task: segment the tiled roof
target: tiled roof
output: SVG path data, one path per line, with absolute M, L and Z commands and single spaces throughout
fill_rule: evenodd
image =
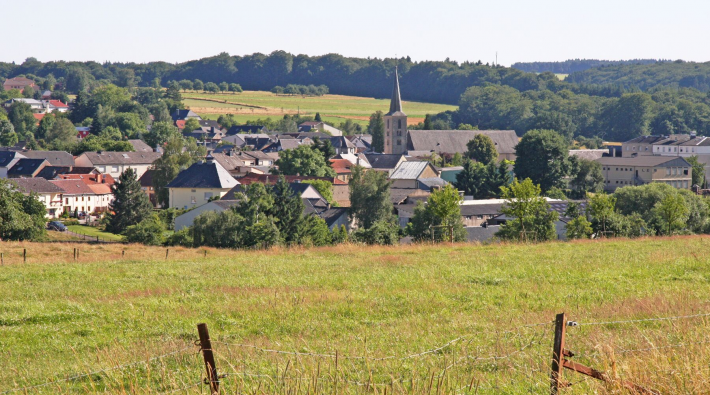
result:
M 235 170 L 237 167 L 246 165 L 243 160 L 242 160 L 234 154 L 216 153 L 213 152 L 212 155 L 217 162 L 225 169 L 229 171 Z
M 59 100 L 49 100 L 49 104 L 55 107 L 60 108 L 68 108 L 68 105 L 64 103 Z
M 484 134 L 491 138 L 499 154 L 515 154 L 515 147 L 519 141 L 515 131 L 511 130 L 408 130 L 408 150 L 415 151 L 426 151 L 438 153 L 464 153 L 467 149 L 467 143 L 473 139 L 477 134 Z
M 150 169 L 149 169 L 140 177 L 139 181 L 142 187 L 152 187 L 153 185 L 153 175 L 155 171 L 156 170 Z
M 87 184 L 89 188 L 94 193 L 98 195 L 112 194 L 112 191 L 110 185 L 104 184 Z
M 185 170 L 179 173 L 175 179 L 167 185 L 167 188 L 217 188 L 221 189 L 232 188 L 240 183 L 228 173 L 218 162 L 212 160 L 208 160 L 195 163 Z
M 390 179 L 416 179 L 419 177 L 429 164 L 429 162 L 419 162 L 410 161 L 406 162 L 402 162 L 393 172 L 390 176 Z
M 57 186 L 63 190 L 65 194 L 74 195 L 78 195 L 95 194 L 92 190 L 87 184 L 80 180 L 50 180 L 48 181 Z
M 74 157 L 70 153 L 63 151 L 44 151 L 24 150 L 19 152 L 27 158 L 36 159 L 46 159 L 51 166 L 74 166 Z
M 403 155 L 399 154 L 364 154 L 370 164 L 374 169 L 386 169 L 393 170 L 397 165 L 401 159 Z
M 569 150 L 569 156 L 574 156 L 580 159 L 591 160 L 595 160 L 600 158 L 606 155 L 609 155 L 609 149 L 580 149 L 578 150 Z
M 0 167 L 6 167 L 8 166 L 10 162 L 16 158 L 24 158 L 24 156 L 15 151 L 0 151 Z
M 37 172 L 43 167 L 47 165 L 47 161 L 43 159 L 36 159 L 24 158 L 17 161 L 8 171 L 8 177 L 33 176 Z
M 135 152 L 153 152 L 153 149 L 147 144 L 142 140 L 138 139 L 129 139 L 128 141 L 133 147 Z
M 60 193 L 64 191 L 59 187 L 47 180 L 43 178 L 18 178 L 11 180 L 16 183 L 21 191 L 27 193 L 33 192 L 40 193 Z
M 85 152 L 84 154 L 87 158 L 94 166 L 99 165 L 105 165 L 124 164 L 128 165 L 133 164 L 151 164 L 161 157 L 161 153 L 153 152 L 115 152 L 103 151 L 101 152 Z

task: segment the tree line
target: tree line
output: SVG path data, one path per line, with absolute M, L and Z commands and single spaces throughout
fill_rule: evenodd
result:
M 651 64 L 661 62 L 668 62 L 668 60 L 656 59 L 642 59 L 620 60 L 611 61 L 609 60 L 587 59 L 568 59 L 570 60 L 551 62 L 515 62 L 511 67 L 522 71 L 534 73 L 552 72 L 558 74 L 569 74 L 593 68 L 610 65 L 638 65 Z
M 590 69 L 570 74 L 566 80 L 571 83 L 578 84 L 599 84 L 603 85 L 612 84 L 628 89 L 638 89 L 646 91 L 656 88 L 692 88 L 704 92 L 710 91 L 710 63 L 700 63 L 678 60 L 671 62 L 662 62 L 646 64 L 615 64 Z

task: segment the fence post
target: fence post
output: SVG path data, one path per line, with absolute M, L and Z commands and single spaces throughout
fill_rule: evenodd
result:
M 99 242 L 99 237 L 97 234 L 96 239 L 96 241 Z
M 126 257 L 125 256 L 125 250 L 122 250 L 122 258 Z
M 560 390 L 563 386 L 561 380 L 563 368 L 564 349 L 565 345 L 566 323 L 566 313 L 561 313 L 556 315 L 555 324 L 555 335 L 554 339 L 551 372 L 551 395 L 558 395 Z
M 203 356 L 211 391 L 212 394 L 219 394 L 219 379 L 217 371 L 208 330 L 206 323 L 201 323 L 197 325 L 201 349 Z
M 4 265 L 4 253 L 0 253 L 0 265 Z
M 169 254 L 169 249 L 166 249 L 166 253 L 165 258 L 167 261 Z
M 23 263 L 26 263 L 27 253 L 26 255 L 27 251 L 26 249 L 27 248 L 23 249 Z
M 207 256 L 207 252 L 208 251 L 204 250 L 204 258 L 208 257 Z

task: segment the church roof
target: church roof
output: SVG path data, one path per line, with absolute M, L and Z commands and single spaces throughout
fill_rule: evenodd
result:
M 394 83 L 392 95 L 389 112 L 385 115 L 394 116 L 404 116 L 407 115 L 403 112 L 402 107 L 400 91 L 399 83 L 398 78 L 398 71 L 396 67 L 395 74 Z

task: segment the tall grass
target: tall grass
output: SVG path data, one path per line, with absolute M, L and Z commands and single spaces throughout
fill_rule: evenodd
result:
M 710 243 L 702 236 L 521 245 L 418 245 L 402 247 L 364 247 L 352 245 L 314 249 L 297 248 L 262 251 L 206 250 L 172 248 L 166 261 L 165 249 L 131 245 L 82 245 L 79 261 L 73 263 L 73 244 L 1 243 L 6 265 L 0 267 L 0 392 L 37 385 L 20 393 L 63 394 L 96 393 L 150 394 L 184 389 L 176 393 L 206 393 L 203 364 L 196 345 L 196 323 L 208 323 L 224 393 L 289 394 L 324 393 L 341 394 L 384 393 L 411 394 L 543 394 L 549 392 L 549 368 L 552 349 L 554 314 L 564 311 L 581 325 L 567 329 L 567 348 L 575 352 L 574 360 L 606 372 L 613 380 L 606 384 L 566 370 L 564 379 L 574 384 L 563 394 L 627 394 L 619 385 L 621 378 L 667 394 L 710 393 L 708 317 L 601 324 L 590 323 L 709 313 Z M 28 249 L 28 263 L 22 263 L 22 248 Z

